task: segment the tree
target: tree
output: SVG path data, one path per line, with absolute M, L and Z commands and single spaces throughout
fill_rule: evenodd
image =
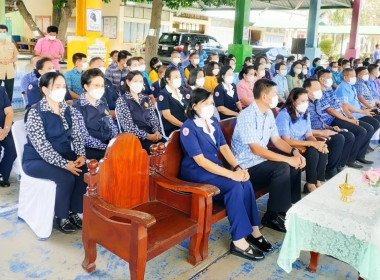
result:
M 31 31 L 35 32 L 36 31 L 41 36 L 43 36 L 43 34 L 39 28 L 37 26 L 32 16 L 28 11 L 23 1 L 21 0 L 19 0 L 15 2 L 20 13 L 23 17 L 25 22 L 26 22 L 29 27 Z

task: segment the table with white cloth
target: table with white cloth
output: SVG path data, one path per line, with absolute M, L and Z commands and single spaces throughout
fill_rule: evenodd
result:
M 277 263 L 283 269 L 288 273 L 292 272 L 292 263 L 297 260 L 301 251 L 309 251 L 329 255 L 349 264 L 359 272 L 361 278 L 368 280 L 380 280 L 380 196 L 370 192 L 368 184 L 364 183 L 362 179 L 362 171 L 350 168 L 346 168 L 327 182 L 295 204 L 287 211 L 285 226 L 287 230 Z M 355 186 L 355 190 L 352 196 L 352 202 L 347 203 L 340 200 L 341 194 L 338 186 L 344 182 L 347 171 L 349 184 Z

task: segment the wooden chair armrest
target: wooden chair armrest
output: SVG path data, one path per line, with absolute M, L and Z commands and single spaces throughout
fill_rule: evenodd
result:
M 220 192 L 219 188 L 209 184 L 194 183 L 181 180 L 177 178 L 173 177 L 169 175 L 165 175 L 165 176 L 156 174 L 158 175 L 153 175 L 153 179 L 155 183 L 164 188 L 169 189 L 176 191 L 180 191 L 192 193 L 201 195 L 207 198 L 212 197 L 219 194 Z
M 291 145 L 291 147 L 296 148 L 298 149 L 301 154 L 305 153 L 307 148 L 305 146 Z
M 110 216 L 114 216 L 120 218 L 130 220 L 138 223 L 141 224 L 146 227 L 150 227 L 156 223 L 156 219 L 151 215 L 147 213 L 130 209 L 121 208 L 117 207 L 116 206 L 109 203 L 98 197 L 93 197 L 89 196 L 92 206 L 96 208 L 99 208 Z

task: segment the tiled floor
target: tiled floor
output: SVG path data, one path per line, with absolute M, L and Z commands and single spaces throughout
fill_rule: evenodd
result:
M 11 187 L 6 189 L 0 189 L 0 280 L 17 279 L 129 279 L 128 264 L 102 247 L 98 246 L 97 268 L 95 272 L 88 274 L 80 267 L 84 255 L 81 240 L 81 232 L 70 235 L 65 235 L 55 230 L 47 241 L 38 241 L 35 235 L 24 222 L 17 217 L 18 186 L 17 176 L 13 174 L 11 178 Z M 352 280 L 357 279 L 358 275 L 356 271 L 348 265 L 327 256 L 321 256 L 319 270 L 316 274 L 307 271 L 309 255 L 306 251 L 301 254 L 299 260 L 294 263 L 292 274 L 287 274 L 276 263 L 284 234 L 268 229 L 261 230 L 275 246 L 275 251 L 267 255 L 265 260 L 256 263 L 239 258 L 228 253 L 230 238 L 228 230 L 229 226 L 228 220 L 224 219 L 213 226 L 210 242 L 208 259 L 194 267 L 187 262 L 187 242 L 181 243 L 147 263 L 145 279 L 192 279 L 196 280 L 205 279 L 271 279 L 275 280 L 280 279 L 348 279 Z M 375 165 L 380 167 L 380 149 L 378 148 L 368 155 L 368 159 L 375 160 Z M 265 211 L 267 197 L 257 200 L 260 212 Z M 16 112 L 16 119 L 22 119 L 23 112 Z

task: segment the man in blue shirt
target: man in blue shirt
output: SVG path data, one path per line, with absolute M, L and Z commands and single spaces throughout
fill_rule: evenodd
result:
M 296 203 L 300 198 L 300 178 L 301 170 L 305 165 L 305 158 L 301 155 L 297 149 L 291 147 L 283 140 L 279 137 L 274 117 L 271 108 L 276 108 L 278 101 L 277 91 L 275 83 L 266 79 L 260 79 L 255 83 L 254 92 L 254 100 L 251 105 L 241 112 L 237 118 L 237 122 L 232 139 L 232 149 L 241 167 L 248 170 L 250 175 L 250 179 L 253 185 L 270 185 L 270 191 L 267 210 L 262 220 L 262 225 L 281 231 L 285 231 L 284 222 L 284 217 L 285 213 L 290 207 L 292 203 Z M 276 148 L 290 156 L 287 156 L 268 150 L 267 147 L 270 139 Z
M 186 76 L 185 77 L 184 69 L 181 65 L 181 61 L 180 54 L 178 51 L 173 51 L 171 54 L 171 62 L 168 66 L 168 68 L 172 68 L 173 67 L 179 70 L 181 75 L 181 85 L 186 91 L 187 87 Z
M 376 81 L 375 81 L 379 76 L 379 66 L 376 64 L 370 64 L 368 67 L 369 77 L 368 81 L 366 83 L 373 96 L 376 101 L 380 101 L 380 89 Z
M 277 74 L 278 74 L 275 68 L 275 65 L 279 63 L 284 63 L 285 58 L 284 57 L 283 55 L 279 54 L 276 57 L 275 63 L 274 63 L 271 65 L 270 72 L 274 78 Z
M 65 75 L 66 84 L 72 98 L 76 100 L 79 99 L 80 95 L 84 92 L 83 91 L 81 84 L 81 80 L 82 72 L 88 69 L 87 57 L 85 54 L 81 53 L 75 53 L 72 58 L 73 63 L 75 67 L 71 70 L 66 72 Z
M 371 162 L 364 159 L 366 152 L 369 146 L 369 142 L 373 135 L 375 131 L 379 129 L 380 123 L 377 119 L 373 118 L 374 114 L 370 109 L 362 109 L 358 99 L 356 89 L 352 86 L 356 84 L 357 79 L 354 69 L 348 68 L 343 71 L 343 80 L 336 90 L 335 93 L 340 102 L 345 115 L 351 119 L 355 119 L 358 121 L 359 125 L 365 128 L 367 132 L 366 136 L 366 140 L 368 140 L 368 144 L 365 150 L 361 150 L 358 155 L 357 160 L 362 163 L 369 164 L 373 164 L 372 160 Z
M 323 115 L 320 100 L 323 94 L 320 83 L 315 79 L 306 79 L 303 86 L 308 92 L 309 101 L 308 112 L 310 116 L 312 132 L 315 137 L 324 137 L 329 139 L 327 143 L 329 152 L 328 157 L 328 162 L 326 168 L 326 179 L 330 179 L 343 169 L 346 164 L 351 153 L 355 138 L 354 134 L 345 129 L 342 129 L 337 126 L 326 125 L 323 120 L 322 115 Z
M 272 81 L 276 83 L 277 90 L 279 98 L 279 102 L 278 107 L 282 106 L 285 102 L 289 94 L 287 79 L 286 77 L 287 73 L 287 68 L 285 63 L 284 62 L 280 62 L 275 65 L 275 70 L 277 74 L 277 75 L 272 78 Z
M 340 72 L 338 72 L 338 62 L 334 61 L 329 64 L 331 71 L 333 83 L 332 87 L 335 89 L 338 87 L 342 80 L 342 78 L 340 74 Z
M 380 47 L 378 43 L 377 45 L 376 43 L 375 48 L 373 55 L 373 60 L 374 64 L 379 58 L 380 60 Z
M 118 53 L 118 60 L 117 64 L 111 64 L 106 70 L 105 74 L 105 78 L 109 80 L 113 85 L 115 89 L 115 90 L 120 96 L 120 92 L 119 92 L 121 80 L 127 76 L 128 72 L 127 68 L 126 67 L 126 63 L 128 59 L 129 55 L 128 56 L 129 52 L 123 50 Z
M 354 86 L 358 96 L 358 98 L 364 108 L 370 109 L 374 112 L 376 113 L 377 111 L 377 106 L 380 102 L 379 100 L 375 100 L 374 96 L 373 96 L 371 91 L 367 85 L 367 83 L 369 80 L 369 73 L 366 67 L 358 67 L 355 72 L 356 72 L 357 80 L 355 85 Z M 374 116 L 376 119 L 380 120 L 378 116 Z

